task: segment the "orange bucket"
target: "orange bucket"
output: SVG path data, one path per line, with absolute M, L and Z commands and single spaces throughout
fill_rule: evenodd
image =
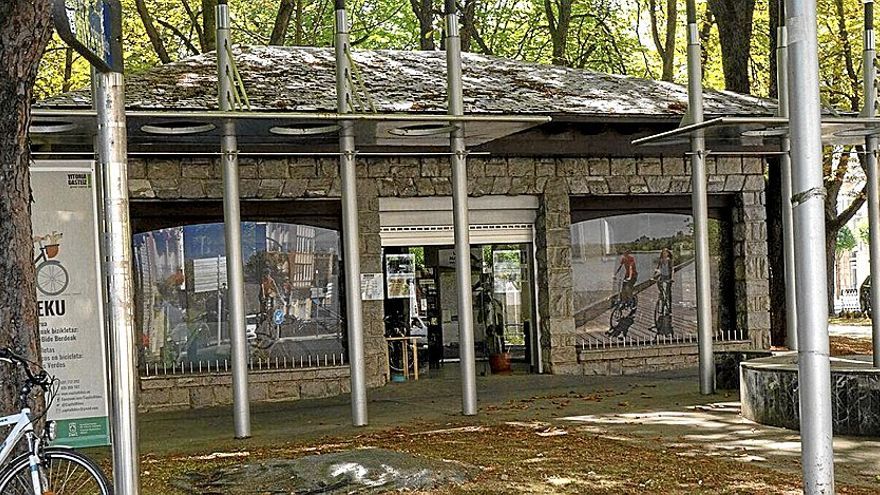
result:
M 48 258 L 53 258 L 58 255 L 59 249 L 59 244 L 52 244 L 54 245 L 49 245 L 45 246 L 46 250 L 46 254 Z

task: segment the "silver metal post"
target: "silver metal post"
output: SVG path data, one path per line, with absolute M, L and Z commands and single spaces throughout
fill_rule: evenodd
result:
M 461 123 L 454 123 L 455 128 L 451 133 L 451 152 L 454 239 L 459 325 L 460 359 L 462 382 L 462 409 L 464 415 L 477 415 L 477 403 L 472 297 L 471 290 L 471 277 L 468 200 L 466 163 L 467 155 L 463 128 Z M 455 4 L 455 0 L 446 0 L 446 32 L 447 75 L 449 107 L 448 114 L 458 116 L 464 115 L 462 77 L 461 42 Z
M 111 428 L 114 492 L 135 495 L 139 494 L 139 467 L 137 421 L 137 385 L 132 272 L 132 244 L 129 209 L 127 170 L 127 139 L 125 117 L 124 77 L 120 72 L 97 72 L 96 96 L 98 123 L 98 155 L 105 179 L 103 201 L 106 234 L 105 253 L 108 257 L 106 271 L 109 276 L 109 289 L 108 293 L 111 354 L 110 386 Z
M 834 494 L 831 398 L 831 385 L 827 320 L 824 207 L 825 191 L 823 183 L 821 127 L 818 70 L 816 0 L 786 0 L 786 22 L 789 32 L 789 86 L 792 174 L 797 289 L 799 394 L 804 492 L 810 494 Z
M 790 199 L 792 195 L 790 144 L 789 138 L 786 134 L 780 138 L 780 149 L 785 154 L 780 155 L 781 183 L 783 238 L 784 272 L 786 315 L 786 345 L 791 350 L 797 350 L 797 312 L 796 281 L 794 251 L 793 214 Z M 788 32 L 785 24 L 784 7 L 784 1 L 779 0 L 779 25 L 777 29 L 777 71 L 778 115 L 785 118 L 789 117 L 788 88 Z
M 698 131 L 691 137 L 692 157 L 692 207 L 694 227 L 694 242 L 696 262 L 697 313 L 700 389 L 701 394 L 708 395 L 715 392 L 715 378 L 712 330 L 710 266 L 708 243 L 708 213 L 707 182 L 705 160 L 705 141 L 702 131 Z M 687 49 L 689 109 L 688 114 L 691 123 L 703 123 L 703 97 L 700 41 L 696 18 L 695 0 L 688 0 L 687 5 L 688 35 L 688 45 Z
M 241 227 L 238 158 L 236 127 L 234 120 L 230 119 L 224 122 L 221 145 L 224 193 L 223 199 L 226 255 L 228 311 L 229 317 L 228 326 L 230 335 L 233 393 L 234 432 L 236 438 L 247 438 L 251 436 L 250 406 L 248 392 L 247 351 L 244 291 L 243 260 L 241 244 Z M 229 9 L 225 2 L 221 2 L 216 8 L 217 33 L 216 38 L 218 69 L 219 103 L 221 111 L 229 111 L 233 110 L 232 77 L 229 55 L 230 51 Z
M 868 135 L 866 139 L 865 160 L 865 168 L 868 184 L 868 195 L 867 199 L 868 209 L 870 264 L 871 286 L 870 299 L 872 314 L 873 367 L 880 367 L 880 318 L 875 317 L 877 309 L 880 309 L 880 290 L 874 289 L 875 280 L 880 280 L 880 194 L 878 182 L 877 157 L 878 140 L 876 135 Z M 876 56 L 875 37 L 873 25 L 873 0 L 864 0 L 865 13 L 864 53 L 863 58 L 864 104 L 862 116 L 872 118 L 876 116 L 876 72 L 874 64 Z
M 343 223 L 342 227 L 346 297 L 348 344 L 351 392 L 352 422 L 354 426 L 365 426 L 368 422 L 365 371 L 362 304 L 360 290 L 360 264 L 359 227 L 357 201 L 355 139 L 353 121 L 340 121 L 340 171 L 342 183 L 342 210 Z M 337 113 L 352 113 L 352 98 L 349 80 L 351 69 L 348 54 L 350 49 L 348 23 L 344 0 L 336 0 L 336 40 L 335 45 L 336 67 Z

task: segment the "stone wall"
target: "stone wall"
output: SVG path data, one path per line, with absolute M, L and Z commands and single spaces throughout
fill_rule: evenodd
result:
M 698 367 L 698 346 L 694 344 L 677 344 L 634 347 L 620 347 L 598 350 L 594 349 L 577 351 L 578 364 L 580 373 L 586 375 L 621 375 L 656 372 L 669 370 Z M 750 342 L 717 342 L 713 345 L 715 352 L 722 352 L 746 350 L 752 347 Z
M 686 195 L 691 189 L 689 162 L 682 158 L 564 158 L 472 157 L 468 163 L 470 196 L 531 194 L 541 198 L 536 226 L 537 260 L 543 360 L 548 371 L 560 374 L 580 373 L 584 371 L 577 357 L 571 268 L 570 197 L 630 196 L 667 194 Z M 727 193 L 734 197 L 733 230 L 737 329 L 749 334 L 754 348 L 769 347 L 769 294 L 764 196 L 764 161 L 753 158 L 708 158 L 707 163 L 709 193 Z M 447 196 L 451 194 L 450 169 L 446 157 L 360 159 L 358 165 L 358 200 L 362 272 L 382 272 L 378 197 Z M 341 194 L 337 160 L 329 158 L 254 159 L 242 157 L 240 167 L 242 199 L 272 200 L 307 198 L 338 198 Z M 130 165 L 130 191 L 133 200 L 169 199 L 218 200 L 223 196 L 219 162 L 208 159 L 132 161 Z M 364 302 L 365 347 L 368 380 L 371 385 L 383 384 L 385 351 L 382 302 Z
M 141 377 L 138 401 L 141 412 L 199 408 L 232 404 L 232 378 L 230 373 L 206 373 L 198 374 Z M 349 370 L 347 366 L 325 368 L 248 371 L 250 401 L 278 401 L 321 398 L 347 393 L 350 389 Z

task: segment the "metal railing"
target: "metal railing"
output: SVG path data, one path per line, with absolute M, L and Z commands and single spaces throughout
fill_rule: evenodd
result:
M 646 336 L 636 335 L 617 338 L 610 338 L 604 334 L 590 334 L 579 337 L 577 347 L 582 351 L 599 351 L 607 349 L 612 349 L 636 347 L 648 347 L 670 345 L 695 345 L 699 342 L 696 332 L 680 335 L 668 335 Z M 713 342 L 750 342 L 748 332 L 742 329 L 721 330 L 713 334 Z
M 302 355 L 295 357 L 253 358 L 248 361 L 248 370 L 253 371 L 307 369 L 313 369 L 342 366 L 346 365 L 344 353 L 316 354 Z M 229 359 L 218 360 L 204 360 L 175 363 L 153 363 L 140 366 L 140 377 L 147 377 L 196 374 L 219 373 L 230 373 L 231 363 Z

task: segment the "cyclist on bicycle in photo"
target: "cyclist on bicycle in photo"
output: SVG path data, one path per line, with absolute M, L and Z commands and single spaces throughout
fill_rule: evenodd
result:
M 672 252 L 668 247 L 664 247 L 661 251 L 655 270 L 654 278 L 657 282 L 659 292 L 663 298 L 667 308 L 671 309 L 671 285 L 673 280 L 674 270 L 674 265 Z
M 620 294 L 620 302 L 625 305 L 634 305 L 634 287 L 637 280 L 638 274 L 636 266 L 636 260 L 630 249 L 625 249 L 623 254 L 620 258 L 618 266 L 615 272 L 615 279 L 619 276 L 620 272 L 623 271 L 623 276 Z

